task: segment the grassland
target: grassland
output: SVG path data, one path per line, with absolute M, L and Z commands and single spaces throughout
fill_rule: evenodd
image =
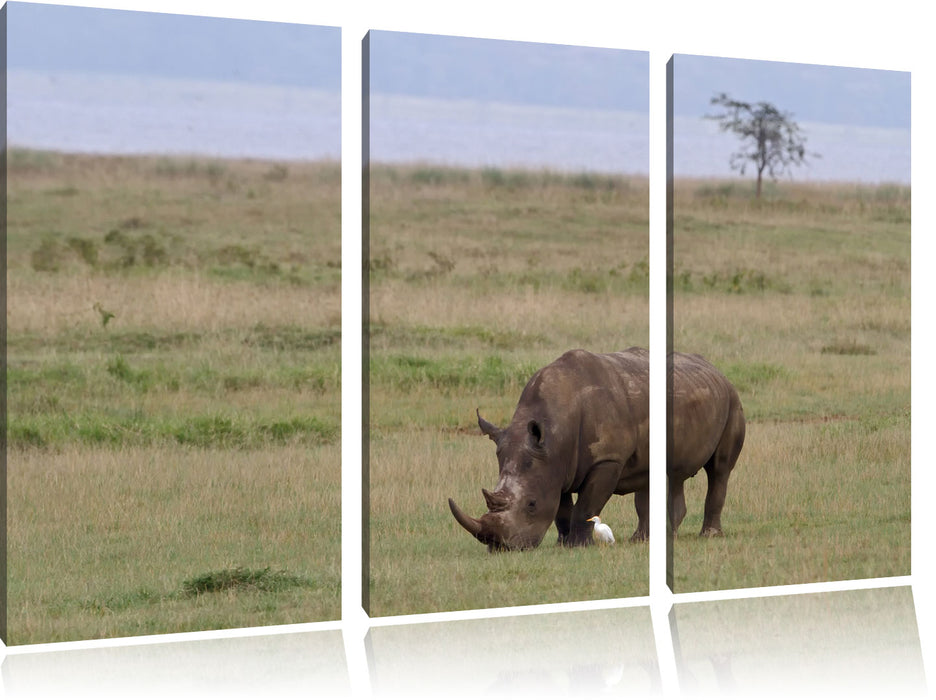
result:
M 731 481 L 723 521 L 726 537 L 708 540 L 698 538 L 705 490 L 704 474 L 687 483 L 688 513 L 673 549 L 675 591 L 721 589 L 910 574 L 910 188 L 891 186 L 777 184 L 766 189 L 762 201 L 753 200 L 749 183 L 686 181 L 676 183 L 674 215 L 674 343 L 677 350 L 702 353 L 722 369 L 738 388 L 748 421 L 746 443 Z
M 370 607 L 378 615 L 641 595 L 647 592 L 647 548 L 640 544 L 572 551 L 552 546 L 554 530 L 535 552 L 491 556 L 454 523 L 445 504 L 449 495 L 475 515 L 485 510 L 478 490 L 497 481 L 493 446 L 476 429 L 474 407 L 498 425 L 507 422 L 529 374 L 571 346 L 603 351 L 647 343 L 647 183 L 638 179 L 564 176 L 542 173 L 381 167 L 372 171 L 370 264 L 371 296 Z M 689 512 L 675 544 L 674 585 L 677 592 L 906 574 L 909 570 L 910 504 L 910 190 L 899 186 L 769 184 L 759 202 L 747 182 L 683 181 L 675 189 L 675 348 L 704 354 L 722 368 L 739 389 L 749 423 L 746 445 L 731 482 L 724 518 L 726 538 L 699 539 L 705 476 L 687 483 Z M 635 521 L 631 499 L 613 498 L 602 515 L 620 535 L 628 535 Z
M 336 619 L 339 614 L 340 568 L 340 173 L 337 165 L 147 157 L 101 157 L 12 150 L 8 162 L 8 431 L 9 643 L 17 644 Z
M 553 526 L 539 549 L 492 556 L 451 518 L 446 499 L 450 496 L 475 515 L 485 510 L 479 489 L 496 483 L 497 464 L 493 446 L 477 429 L 475 407 L 497 425 L 508 423 L 521 390 L 534 371 L 573 346 L 606 352 L 648 343 L 648 185 L 646 179 L 515 171 L 376 166 L 371 171 L 370 214 L 370 613 L 376 616 L 643 595 L 648 592 L 648 546 L 642 545 L 571 550 L 554 546 L 556 534 Z M 601 515 L 625 539 L 637 524 L 631 498 L 613 498 Z

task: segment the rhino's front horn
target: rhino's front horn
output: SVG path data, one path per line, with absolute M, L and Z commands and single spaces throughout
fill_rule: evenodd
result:
M 482 526 L 480 520 L 471 517 L 464 513 L 455 503 L 450 497 L 448 500 L 451 512 L 460 525 L 476 538 L 478 538 L 480 534 Z

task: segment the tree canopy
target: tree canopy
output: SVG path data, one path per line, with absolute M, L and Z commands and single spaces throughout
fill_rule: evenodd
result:
M 761 197 L 762 181 L 764 170 L 772 178 L 806 162 L 806 156 L 819 157 L 816 153 L 807 154 L 805 146 L 806 140 L 798 124 L 792 120 L 793 114 L 781 111 L 771 103 L 762 101 L 753 104 L 732 99 L 724 92 L 711 98 L 711 104 L 722 107 L 721 113 L 708 115 L 704 118 L 717 120 L 721 131 L 735 133 L 741 141 L 741 149 L 731 155 L 729 162 L 731 168 L 744 175 L 748 166 L 753 165 L 757 175 L 756 196 Z

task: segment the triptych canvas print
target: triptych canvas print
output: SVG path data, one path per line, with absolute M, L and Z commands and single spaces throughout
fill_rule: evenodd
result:
M 677 54 L 666 65 L 666 211 L 651 212 L 650 54 L 642 51 L 373 30 L 362 39 L 363 281 L 362 464 L 342 465 L 342 309 L 342 179 L 358 170 L 341 161 L 341 29 L 332 27 L 14 3 L 2 8 L 5 40 L 4 393 L 6 507 L 4 642 L 9 646 L 341 620 L 342 614 L 342 470 L 363 470 L 362 607 L 370 618 L 586 601 L 651 599 L 651 540 L 666 539 L 666 584 L 676 594 L 910 575 L 910 73 Z M 706 636 L 743 611 L 706 611 L 678 605 L 669 619 L 682 679 L 718 676 L 728 662 L 704 654 Z M 415 646 L 431 657 L 452 634 L 442 629 L 402 646 L 392 626 L 371 630 L 368 664 L 389 679 Z M 665 319 L 651 318 L 651 218 L 666 218 Z M 575 624 L 555 617 L 545 631 L 500 620 L 504 635 L 576 637 Z M 631 654 L 623 671 L 651 690 L 660 674 L 653 654 Z M 654 649 L 651 624 L 633 609 L 621 646 Z M 666 443 L 651 442 L 652 402 L 666 402 Z M 664 395 L 652 400 L 651 362 L 666 363 Z M 651 347 L 651 325 L 666 323 L 666 348 Z M 654 508 L 665 508 L 665 532 L 650 528 Z M 665 493 L 650 493 L 651 473 L 662 473 Z

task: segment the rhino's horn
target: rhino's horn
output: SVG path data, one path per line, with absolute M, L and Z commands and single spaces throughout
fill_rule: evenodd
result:
M 509 507 L 511 500 L 508 495 L 501 491 L 490 492 L 483 488 L 481 489 L 488 508 L 489 512 L 497 512 L 505 510 Z
M 459 524 L 475 537 L 478 538 L 480 534 L 482 526 L 480 520 L 471 517 L 464 513 L 455 503 L 450 497 L 448 500 L 451 512 Z
M 499 439 L 503 431 L 481 417 L 480 414 L 479 409 L 476 409 L 478 419 L 478 423 L 482 433 L 486 435 L 496 443 Z

